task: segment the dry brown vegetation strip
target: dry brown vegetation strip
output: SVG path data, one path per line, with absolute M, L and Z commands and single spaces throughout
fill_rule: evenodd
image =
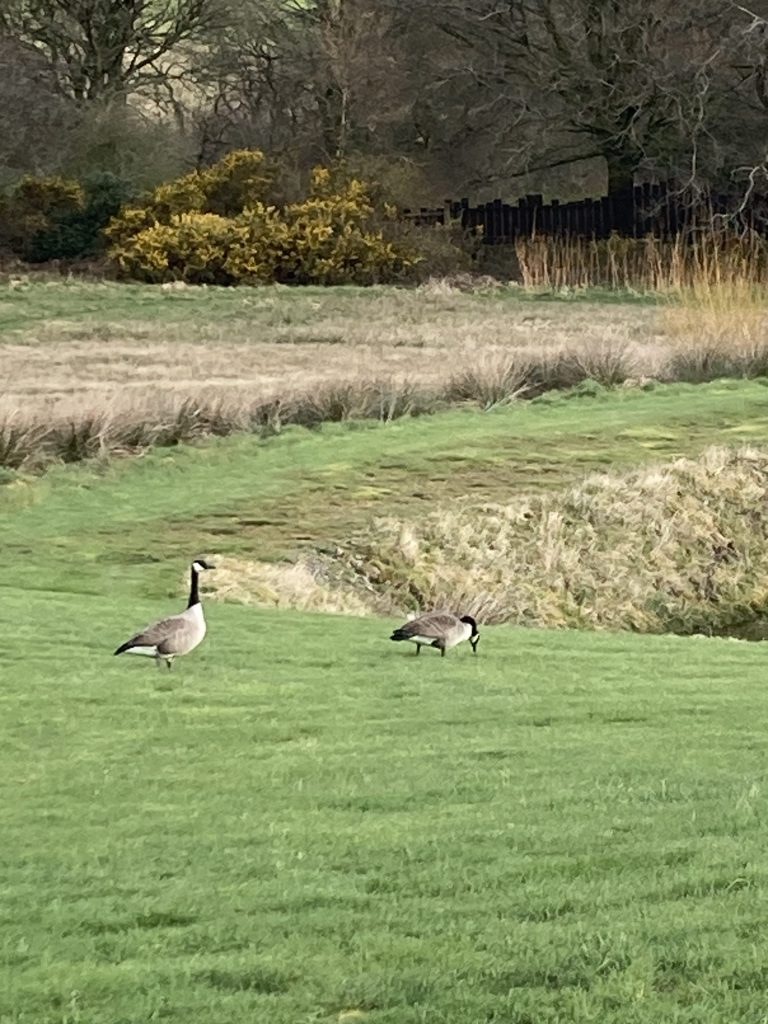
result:
M 689 382 L 768 375 L 765 297 L 756 285 L 693 288 L 657 304 L 526 295 L 517 289 L 486 286 L 473 294 L 439 281 L 417 289 L 172 289 L 96 284 L 23 285 L 0 296 L 0 321 L 6 327 L 0 349 L 0 466 L 12 469 L 41 467 L 52 459 L 67 461 L 242 431 L 273 432 L 289 422 L 306 426 L 356 418 L 389 419 L 438 410 L 448 404 L 473 403 L 483 408 L 594 380 L 605 387 L 650 378 Z
M 652 306 L 557 301 L 521 302 L 434 285 L 415 290 L 391 289 L 339 296 L 339 289 L 309 296 L 295 290 L 272 288 L 251 290 L 246 300 L 232 294 L 232 316 L 224 320 L 206 305 L 204 289 L 187 289 L 197 299 L 191 319 L 188 306 L 179 307 L 184 319 L 158 318 L 147 304 L 137 307 L 131 319 L 50 320 L 5 333 L 0 349 L 3 382 L 2 405 L 65 410 L 101 399 L 129 406 L 160 394 L 189 394 L 201 388 L 227 396 L 246 394 L 251 399 L 338 379 L 412 377 L 424 384 L 442 382 L 457 368 L 474 364 L 482 356 L 537 354 L 566 348 L 576 351 L 619 345 L 651 372 L 658 362 L 663 338 L 657 325 L 658 311 Z M 167 298 L 156 288 L 158 307 Z

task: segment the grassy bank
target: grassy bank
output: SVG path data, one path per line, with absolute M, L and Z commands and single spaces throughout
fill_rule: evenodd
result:
M 680 459 L 629 472 L 591 474 L 583 483 L 549 494 L 509 494 L 504 502 L 448 502 L 414 520 L 395 515 L 370 523 L 330 560 L 325 576 L 336 591 L 367 599 L 371 610 L 396 614 L 406 608 L 459 607 L 483 621 L 549 628 L 626 629 L 644 633 L 720 634 L 765 628 L 768 611 L 768 520 L 763 512 L 768 502 L 768 454 L 764 448 L 710 447 L 697 459 Z
M 560 487 L 597 468 L 629 467 L 680 455 L 695 454 L 711 444 L 768 441 L 768 389 L 753 381 L 660 388 L 653 392 L 609 391 L 601 397 L 522 404 L 481 414 L 465 409 L 386 425 L 330 425 L 318 433 L 295 429 L 266 441 L 246 436 L 214 440 L 200 446 L 156 450 L 140 458 L 55 468 L 43 478 L 21 478 L 0 489 L 0 524 L 7 556 L 3 574 L 5 581 L 39 586 L 103 590 L 135 580 L 158 595 L 177 585 L 169 565 L 193 551 L 222 552 L 244 557 L 277 558 L 315 544 L 342 543 L 376 514 L 418 515 L 461 494 L 502 501 L 521 491 Z

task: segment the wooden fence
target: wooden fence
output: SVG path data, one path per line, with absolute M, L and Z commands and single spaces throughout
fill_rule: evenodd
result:
M 626 237 L 644 237 L 650 234 L 660 238 L 671 238 L 713 223 L 729 224 L 739 230 L 751 229 L 768 234 L 768 211 L 763 200 L 754 200 L 744 210 L 726 195 L 712 194 L 694 204 L 689 198 L 663 184 L 642 184 L 598 198 L 565 203 L 554 200 L 545 204 L 541 195 L 528 195 L 513 205 L 497 200 L 472 207 L 467 198 L 457 201 L 447 200 L 442 208 L 404 210 L 405 217 L 417 224 L 426 225 L 460 221 L 464 229 L 481 231 L 486 244 L 512 243 L 519 238 L 537 235 L 566 235 L 607 239 L 613 232 Z

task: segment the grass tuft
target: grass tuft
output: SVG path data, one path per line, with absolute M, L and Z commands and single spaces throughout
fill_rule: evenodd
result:
M 496 353 L 465 353 L 461 359 L 461 369 L 450 378 L 445 386 L 444 395 L 448 402 L 470 402 L 486 409 L 507 403 L 524 396 L 529 389 L 533 367 L 529 361 L 523 358 Z
M 561 357 L 565 365 L 564 371 L 566 380 L 573 381 L 564 386 L 573 386 L 583 380 L 592 380 L 604 387 L 612 387 L 623 384 L 638 372 L 638 359 L 625 339 L 598 339 L 593 346 L 576 350 Z M 568 376 L 568 367 L 572 368 L 572 377 Z
M 32 467 L 41 454 L 45 445 L 46 430 L 44 424 L 31 419 L 24 419 L 20 412 L 8 412 L 0 420 L 0 468 L 13 470 Z
M 104 408 L 97 410 L 87 410 L 79 417 L 74 417 L 56 422 L 42 435 L 44 446 L 48 448 L 55 458 L 65 463 L 76 463 L 112 451 L 120 435 L 120 427 L 112 421 L 108 408 Z M 31 451 L 30 459 L 37 453 Z

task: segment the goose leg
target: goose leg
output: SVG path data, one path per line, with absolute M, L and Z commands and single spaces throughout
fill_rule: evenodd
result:
M 418 656 L 420 654 L 421 646 L 420 644 L 416 644 L 416 656 Z

